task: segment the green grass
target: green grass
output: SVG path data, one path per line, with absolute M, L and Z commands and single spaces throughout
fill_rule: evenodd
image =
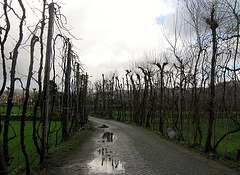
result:
M 22 115 L 22 106 L 13 106 L 11 113 L 11 120 L 20 120 L 20 116 Z M 32 107 L 28 107 L 27 109 L 26 116 L 26 120 L 31 119 L 28 117 L 33 116 L 34 108 Z M 0 115 L 5 116 L 6 114 L 7 107 L 5 106 L 1 106 L 0 109 Z M 38 108 L 37 115 L 38 116 L 40 116 L 40 108 Z M 4 118 L 3 116 L 2 118 Z
M 225 156 L 234 159 L 237 153 L 236 149 L 240 149 L 240 132 L 236 132 L 236 133 L 228 135 L 227 145 L 226 148 L 226 153 L 225 150 L 225 145 L 226 137 L 223 139 L 217 148 L 217 153 L 221 156 Z M 227 131 L 227 123 L 226 119 L 216 119 L 216 121 L 214 125 L 213 126 L 212 145 L 213 146 Z M 193 127 L 190 119 L 189 123 L 189 127 L 188 125 L 188 121 L 186 118 L 183 122 L 183 135 L 185 142 L 189 142 L 190 145 L 194 142 L 193 137 Z M 207 135 L 208 120 L 206 119 L 204 120 L 202 119 L 200 124 L 202 129 L 202 136 L 203 134 L 202 142 L 201 146 L 203 150 L 204 148 Z M 236 124 L 231 121 L 230 120 L 228 131 L 231 131 L 236 129 L 237 128 Z M 172 127 L 172 120 L 168 119 L 169 127 L 173 128 Z M 167 127 L 166 124 L 166 120 L 164 123 L 164 129 L 166 132 Z M 155 119 L 155 122 L 158 123 L 158 119 Z M 176 134 L 178 134 L 178 131 L 176 131 Z M 157 128 L 154 129 L 158 129 L 158 126 Z
M 40 175 L 50 175 L 57 174 L 54 168 L 57 167 L 64 165 L 69 160 L 69 156 L 71 158 L 72 155 L 76 154 L 76 152 L 80 150 L 82 146 L 83 142 L 84 144 L 90 136 L 94 131 L 95 130 L 90 129 L 86 129 L 80 132 L 76 132 L 66 141 L 50 150 L 49 154 L 49 158 L 45 160 L 44 166 L 42 167 L 38 167 L 34 173 Z M 88 122 L 85 126 L 85 128 L 89 128 L 94 125 L 90 122 Z M 44 167 L 44 171 L 43 169 Z
M 11 164 L 8 168 L 10 173 L 14 174 L 20 169 L 25 169 L 24 167 L 25 163 L 25 159 L 21 150 L 20 139 L 20 126 L 21 122 L 19 121 L 10 121 L 10 123 L 14 129 L 16 133 L 17 137 L 10 141 L 9 142 L 9 155 L 14 158 Z M 26 121 L 25 130 L 25 140 L 26 150 L 29 156 L 29 158 L 32 167 L 37 166 L 39 163 L 39 157 L 36 151 L 32 138 L 32 130 L 33 132 L 32 125 L 32 121 Z M 56 132 L 49 137 L 49 141 L 52 146 L 51 146 L 50 150 L 55 147 L 56 133 Z M 61 122 L 57 121 L 59 122 L 53 122 L 51 123 L 51 127 L 52 129 L 55 125 L 57 130 L 61 126 Z M 15 134 L 14 133 L 11 127 L 9 127 L 9 138 L 13 136 Z M 59 132 L 58 135 L 58 143 L 60 143 L 61 139 L 61 132 Z M 3 136 L 2 138 L 3 132 L 2 131 L 1 136 L 1 143 L 3 138 Z M 40 129 L 39 134 L 41 134 L 41 126 L 39 127 Z
M 9 141 L 9 156 L 13 158 L 13 160 L 8 168 L 9 172 L 12 174 L 17 174 L 17 172 L 21 172 L 21 171 L 25 170 L 25 159 L 21 149 L 20 140 L 20 129 L 21 121 L 18 121 L 21 119 L 22 111 L 22 106 L 14 106 L 11 111 L 10 124 L 8 135 L 10 139 L 14 134 L 14 130 L 16 133 L 16 137 L 12 140 Z M 32 136 L 33 128 L 33 124 L 31 116 L 33 115 L 33 107 L 28 107 L 27 110 L 26 116 L 26 120 L 30 120 L 25 122 L 25 144 L 27 153 L 29 157 L 29 160 L 31 164 L 31 169 L 39 165 L 40 160 L 33 141 Z M 54 131 L 49 137 L 49 146 L 50 144 L 49 152 L 51 152 L 55 151 L 56 146 L 56 130 L 58 130 L 61 126 L 61 121 L 52 121 L 51 126 L 51 131 L 54 127 Z M 1 122 L 3 126 L 4 124 L 3 120 L 6 114 L 6 111 L 7 107 L 5 106 L 1 106 L 0 109 L 0 113 L 2 121 Z M 57 142 L 58 146 L 61 143 L 62 139 L 62 133 L 61 129 L 58 133 L 57 138 Z M 37 127 L 39 127 L 39 135 L 41 138 L 41 123 L 39 126 L 39 120 L 37 123 Z M 0 136 L 0 141 L 3 142 L 3 129 L 2 132 Z M 37 116 L 40 116 L 40 107 L 37 112 Z M 70 129 L 71 123 L 71 122 L 69 122 L 68 126 Z M 54 112 L 57 114 L 60 112 L 56 111 Z M 40 140 L 38 140 L 39 144 L 40 146 Z

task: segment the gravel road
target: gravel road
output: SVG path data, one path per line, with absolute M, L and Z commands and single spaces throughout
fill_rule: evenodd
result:
M 81 151 L 69 160 L 66 165 L 60 168 L 61 169 L 60 174 L 90 174 L 94 175 L 101 174 L 101 175 L 108 174 L 118 174 L 141 175 L 173 175 L 177 174 L 186 175 L 194 175 L 231 174 L 238 174 L 238 173 L 220 164 L 196 154 L 183 149 L 172 143 L 158 137 L 157 136 L 142 129 L 131 125 L 109 120 L 105 120 L 97 118 L 90 117 L 90 120 L 94 122 L 97 130 L 91 138 L 84 145 Z

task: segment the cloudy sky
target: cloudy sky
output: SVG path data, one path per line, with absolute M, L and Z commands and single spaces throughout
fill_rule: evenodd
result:
M 78 38 L 83 38 L 79 41 L 74 41 L 75 46 L 79 49 L 77 51 L 84 66 L 91 76 L 95 78 L 100 78 L 102 73 L 112 72 L 116 70 L 120 73 L 133 59 L 138 59 L 147 50 L 154 50 L 161 45 L 162 36 L 161 27 L 162 23 L 165 22 L 166 17 L 173 13 L 177 1 L 171 0 L 73 0 L 65 2 L 60 0 L 62 14 L 63 13 L 68 19 L 68 27 L 72 29 L 71 32 Z
M 162 25 L 166 25 L 166 21 L 172 17 L 178 0 L 54 0 L 61 8 L 61 12 L 67 19 L 66 26 L 74 36 L 81 40 L 72 39 L 74 46 L 74 50 L 78 55 L 85 69 L 91 77 L 92 81 L 100 79 L 102 74 L 108 75 L 111 72 L 117 71 L 120 77 L 124 71 L 133 61 L 140 59 L 145 52 L 149 51 L 155 51 L 166 47 L 162 31 Z M 34 25 L 41 19 L 42 0 L 23 0 L 26 10 L 26 20 L 24 32 L 24 42 L 29 35 L 29 26 Z M 29 56 L 29 46 L 26 42 L 24 46 L 21 47 L 18 60 L 17 77 L 27 75 Z M 12 50 L 18 37 L 17 29 L 20 21 L 15 17 L 11 18 L 11 30 L 6 49 L 6 54 Z M 22 14 L 18 4 L 11 4 L 18 14 Z M 11 61 L 7 60 L 8 69 L 8 76 Z M 4 19 L 0 19 L 0 25 L 4 24 Z M 0 84 L 2 79 L 2 70 L 0 73 Z M 38 68 L 37 59 L 35 65 L 36 71 Z M 4 13 L 1 7 L 0 14 Z M 54 32 L 57 33 L 57 27 Z

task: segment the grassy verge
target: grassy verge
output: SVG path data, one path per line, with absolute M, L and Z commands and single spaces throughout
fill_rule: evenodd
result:
M 62 143 L 61 142 L 62 133 L 61 128 L 61 121 L 51 121 L 51 133 L 48 141 L 50 146 L 49 151 L 50 158 L 53 153 L 58 152 L 62 152 L 68 150 L 63 154 L 67 156 L 73 153 L 75 149 L 78 150 L 82 143 L 84 143 L 92 131 L 86 130 L 75 133 L 74 134 L 69 141 Z M 20 140 L 20 133 L 21 121 L 11 120 L 8 134 L 9 138 L 13 137 L 16 133 L 16 137 L 8 142 L 9 148 L 9 155 L 12 159 L 10 166 L 8 166 L 8 170 L 10 174 L 22 174 L 25 170 L 25 159 L 21 149 Z M 26 151 L 29 157 L 30 165 L 32 170 L 39 165 L 40 159 L 35 146 L 32 138 L 33 128 L 33 121 L 25 121 L 25 141 Z M 13 111 L 13 118 L 16 116 L 21 114 L 20 108 L 14 106 Z M 41 137 L 41 123 L 40 126 L 38 121 L 37 126 L 39 129 L 39 134 Z M 0 142 L 3 143 L 3 130 L 0 135 Z M 90 127 L 93 124 L 89 123 L 86 126 L 86 128 Z M 3 107 L 0 108 L 0 113 L 3 114 Z M 29 110 L 27 114 L 31 115 L 31 110 Z M 1 121 L 1 124 L 4 125 L 4 121 Z M 59 162 L 59 155 L 58 158 L 56 162 Z M 69 123 L 70 128 L 71 123 Z M 57 129 L 59 132 L 57 133 Z M 50 160 L 49 166 L 51 162 Z M 40 140 L 39 143 L 40 146 Z
M 54 168 L 59 167 L 65 164 L 67 159 L 71 156 L 73 155 L 80 150 L 81 150 L 82 144 L 86 142 L 89 137 L 93 134 L 94 130 L 88 128 L 92 128 L 93 124 L 90 122 L 88 122 L 85 126 L 86 129 L 85 130 L 74 133 L 68 140 L 57 146 L 49 152 L 49 156 L 48 157 L 45 161 L 43 165 L 36 167 L 34 174 L 39 175 L 52 175 L 56 174 Z
M 21 122 L 19 121 L 10 121 L 10 123 L 12 127 L 9 128 L 9 138 L 13 136 L 14 136 L 13 128 L 17 136 L 13 139 L 14 140 L 9 141 L 9 156 L 13 158 L 11 164 L 8 168 L 10 174 L 16 174 L 25 170 L 25 159 L 23 154 L 21 150 L 20 139 L 20 128 Z M 25 126 L 25 142 L 26 150 L 28 154 L 31 165 L 31 167 L 37 166 L 39 163 L 39 157 L 36 151 L 36 147 L 34 145 L 32 137 L 33 128 L 32 127 L 32 121 L 26 121 Z M 54 148 L 56 144 L 56 138 L 58 138 L 58 140 L 57 144 L 60 144 L 61 138 L 61 132 L 59 132 L 57 136 L 55 131 L 54 133 L 49 136 L 49 143 L 51 146 L 49 150 L 54 149 Z M 61 122 L 59 121 L 55 121 L 51 123 L 51 128 L 55 128 L 55 130 L 59 129 L 61 126 Z M 2 143 L 3 135 L 3 131 L 0 138 Z M 41 129 L 39 129 L 39 134 L 41 134 Z

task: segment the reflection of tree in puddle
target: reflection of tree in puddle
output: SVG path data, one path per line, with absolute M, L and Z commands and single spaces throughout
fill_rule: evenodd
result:
M 109 132 L 105 132 L 102 138 L 107 140 L 109 142 L 113 142 L 114 138 L 114 133 Z
M 101 173 L 118 174 L 125 173 L 125 170 L 122 162 L 119 161 L 121 160 L 114 159 L 113 156 L 110 155 L 114 153 L 113 152 L 107 148 L 101 148 L 97 150 L 97 157 L 87 165 L 91 166 L 90 167 L 90 172 L 95 173 Z

